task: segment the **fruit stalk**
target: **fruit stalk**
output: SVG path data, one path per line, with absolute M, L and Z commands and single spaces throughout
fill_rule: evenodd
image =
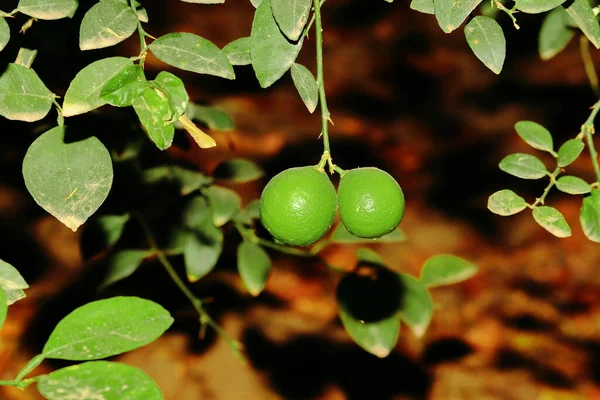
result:
M 322 34 L 323 30 L 322 25 L 320 8 L 321 4 L 319 0 L 313 0 L 314 4 L 314 15 L 316 39 L 317 76 L 317 83 L 319 91 L 319 96 L 322 124 L 322 129 L 321 134 L 323 138 L 324 152 L 330 153 L 330 147 L 328 131 L 328 124 L 331 120 L 329 111 L 328 109 L 324 84 L 323 61 L 323 38 Z

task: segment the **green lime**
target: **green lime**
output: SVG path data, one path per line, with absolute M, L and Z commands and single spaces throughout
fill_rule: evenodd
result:
M 364 238 L 378 238 L 391 232 L 397 228 L 401 221 L 405 210 L 405 199 L 401 188 L 394 178 L 386 172 L 373 167 L 359 168 L 347 171 L 341 178 L 338 190 L 338 197 L 342 222 L 349 232 L 356 236 Z
M 259 204 L 260 217 L 263 225 L 273 236 L 277 242 L 293 246 L 307 246 L 316 242 L 328 232 L 334 220 L 337 209 L 337 198 L 335 189 L 327 175 L 312 166 L 307 166 L 288 169 L 278 174 L 269 181 L 262 193 Z

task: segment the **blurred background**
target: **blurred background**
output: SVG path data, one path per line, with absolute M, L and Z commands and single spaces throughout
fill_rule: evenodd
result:
M 541 16 L 519 14 L 519 32 L 504 14 L 497 17 L 507 36 L 507 59 L 501 76 L 493 75 L 471 52 L 461 30 L 446 36 L 433 17 L 410 10 L 407 1 L 327 0 L 323 7 L 326 90 L 333 121 L 331 136 L 333 158 L 343 169 L 373 165 L 387 170 L 399 181 L 407 198 L 407 210 L 401 228 L 408 237 L 404 244 L 372 244 L 392 269 L 418 275 L 421 264 L 434 254 L 452 253 L 478 264 L 481 273 L 465 283 L 433 290 L 436 311 L 426 336 L 419 340 L 403 325 L 396 350 L 385 360 L 368 354 L 350 340 L 336 317 L 335 281 L 327 270 L 311 260 L 273 253 L 274 267 L 265 292 L 254 300 L 241 287 L 235 267 L 236 232 L 227 232 L 225 250 L 215 271 L 193 287 L 198 296 L 212 299 L 208 309 L 230 335 L 245 343 L 248 362 L 243 364 L 212 331 L 199 341 L 195 313 L 167 279 L 161 267 L 151 262 L 130 278 L 101 293 L 96 293 L 97 277 L 80 232 L 74 233 L 37 206 L 26 190 L 21 173 L 22 158 L 34 138 L 55 123 L 54 111 L 40 124 L 0 121 L 0 258 L 17 267 L 31 286 L 26 300 L 11 306 L 7 323 L 0 333 L 0 379 L 12 379 L 31 356 L 38 353 L 55 323 L 74 308 L 96 298 L 122 294 L 149 297 L 167 307 L 177 319 L 172 329 L 155 343 L 116 359 L 142 368 L 158 382 L 168 400 L 306 399 L 563 400 L 600 399 L 600 246 L 585 239 L 577 220 L 582 199 L 553 192 L 546 201 L 561 210 L 573 229 L 573 237 L 558 240 L 536 225 L 527 211 L 505 219 L 486 211 L 487 197 L 498 189 L 511 188 L 530 201 L 541 194 L 546 182 L 521 181 L 499 171 L 496 164 L 508 153 L 530 151 L 512 127 L 523 118 L 542 123 L 552 132 L 556 144 L 576 136 L 595 100 L 582 64 L 576 39 L 552 61 L 542 62 L 536 52 Z M 321 155 L 320 116 L 308 114 L 288 74 L 266 91 L 260 88 L 250 66 L 236 67 L 237 80 L 232 81 L 175 70 L 149 55 L 145 67 L 150 78 L 165 68 L 183 79 L 193 102 L 223 107 L 235 118 L 236 130 L 212 133 L 219 146 L 206 151 L 180 141 L 165 153 L 149 147 L 147 155 L 154 164 L 175 159 L 189 161 L 208 174 L 223 160 L 242 157 L 258 162 L 267 172 L 261 181 L 233 186 L 246 203 L 258 197 L 267 180 L 285 168 L 316 163 Z M 12 62 L 20 46 L 39 49 L 33 67 L 51 90 L 62 96 L 78 70 L 97 59 L 114 55 L 135 56 L 139 52 L 136 36 L 111 49 L 79 52 L 78 27 L 84 12 L 96 2 L 83 0 L 73 20 L 38 21 L 23 35 L 17 32 L 27 18 L 21 15 L 9 20 L 13 39 L 0 56 L 3 62 Z M 254 9 L 249 0 L 228 0 L 222 5 L 194 5 L 175 0 L 145 0 L 150 20 L 145 29 L 154 36 L 183 30 L 201 35 L 221 47 L 250 33 Z M 100 138 L 107 146 L 121 143 L 136 124 L 133 110 L 105 108 L 66 121 Z M 356 264 L 355 247 L 335 245 L 323 252 L 327 262 L 349 268 Z M 117 169 L 115 187 L 99 213 L 106 213 L 124 199 L 137 197 Z M 311 34 L 297 60 L 315 73 L 314 40 Z M 39 399 L 34 390 L 0 389 L 1 400 Z M 569 168 L 570 173 L 593 179 L 587 154 Z M 0 0 L 0 10 L 11 11 L 18 1 Z M 39 367 L 42 372 L 67 365 L 57 361 Z

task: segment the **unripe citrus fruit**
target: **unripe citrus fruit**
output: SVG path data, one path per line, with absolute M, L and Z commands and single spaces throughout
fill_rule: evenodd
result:
M 259 204 L 260 216 L 262 223 L 278 242 L 293 246 L 307 246 L 316 242 L 327 233 L 333 223 L 337 209 L 337 198 L 335 189 L 327 175 L 312 166 L 306 166 L 287 169 L 278 174 L 269 181 L 262 193 Z
M 386 172 L 373 167 L 359 168 L 347 171 L 341 178 L 338 190 L 338 198 L 342 222 L 349 232 L 356 236 L 364 238 L 378 238 L 389 233 L 397 228 L 401 221 L 405 210 L 405 199 L 401 188 L 394 178 Z

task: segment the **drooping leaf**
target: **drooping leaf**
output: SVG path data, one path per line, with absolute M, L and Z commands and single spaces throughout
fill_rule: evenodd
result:
M 209 135 L 197 126 L 187 115 L 188 114 L 184 114 L 179 117 L 177 121 L 179 126 L 186 130 L 195 142 L 200 148 L 211 148 L 216 146 L 215 140 Z
M 504 189 L 494 193 L 489 197 L 487 206 L 489 210 L 496 214 L 503 216 L 508 216 L 516 214 L 528 207 L 526 201 L 511 190 Z
M 203 74 L 207 74 L 229 79 L 235 79 L 233 68 L 226 55 L 222 53 L 220 49 L 210 41 L 192 33 L 170 33 L 156 39 L 149 47 L 153 54 L 162 61 L 170 65 L 180 69 Z
M 159 93 L 154 89 L 147 87 L 142 94 L 133 101 L 133 107 L 142 125 L 150 138 L 160 150 L 164 150 L 170 147 L 173 141 L 175 130 L 174 125 L 170 121 L 172 115 L 172 111 L 168 99 Z
M 548 60 L 552 58 L 563 50 L 564 50 L 575 34 L 575 30 L 571 29 L 567 23 L 568 15 L 563 7 L 557 7 L 547 14 L 542 24 L 539 35 L 538 42 L 539 53 L 542 60 Z
M 564 3 L 567 0 L 516 0 L 515 4 L 518 10 L 527 13 L 534 14 L 549 11 L 555 8 Z
M 164 333 L 173 324 L 173 319 L 167 310 L 154 302 L 136 297 L 115 297 L 91 302 L 76 309 L 61 320 L 54 329 L 45 345 L 42 353 L 45 358 L 69 360 L 75 361 L 100 359 L 116 355 L 136 349 L 151 343 Z
M 451 1 L 445 0 L 433 0 L 434 6 L 434 12 L 439 25 L 445 33 L 449 33 L 458 28 L 465 20 L 470 13 L 480 4 L 482 0 L 455 0 Z
M 179 187 L 181 196 L 185 196 L 199 189 L 212 183 L 212 179 L 197 171 L 192 170 L 180 167 L 176 165 L 165 165 L 145 170 L 143 176 L 144 182 L 149 184 L 162 181 L 171 182 Z
M 26 297 L 23 289 L 30 288 L 16 268 L 1 259 L 0 261 L 0 286 L 4 289 L 7 299 L 7 304 L 11 305 L 20 300 Z
M 2 328 L 6 319 L 8 311 L 8 297 L 6 293 L 6 292 L 0 284 L 0 329 Z
M 256 296 L 264 289 L 271 269 L 271 261 L 269 255 L 257 244 L 244 240 L 237 249 L 237 264 L 238 270 L 244 284 L 251 295 Z
M 235 214 L 239 212 L 241 208 L 241 199 L 235 192 L 230 189 L 214 185 L 209 187 L 206 193 L 212 215 L 213 221 L 216 227 L 221 227 L 231 220 Z
M 10 63 L 0 76 L 0 115 L 8 119 L 29 122 L 37 121 L 45 117 L 48 113 L 52 105 L 54 95 L 44 84 L 33 69 L 27 68 L 17 64 Z
M 431 287 L 449 285 L 461 282 L 471 278 L 478 272 L 478 267 L 468 261 L 453 255 L 447 255 L 443 254 L 434 256 L 427 260 L 422 267 L 420 279 L 423 284 Z
M 403 273 L 399 273 L 398 275 L 402 283 L 403 297 L 401 302 L 400 317 L 411 329 L 416 337 L 422 337 L 425 333 L 431 321 L 433 312 L 433 302 L 429 293 L 424 284 L 413 276 Z
M 370 322 L 361 321 L 357 319 L 340 307 L 339 310 L 340 319 L 345 329 L 351 338 L 361 347 L 368 352 L 380 358 L 384 358 L 388 356 L 396 345 L 400 330 L 400 320 L 395 315 L 378 321 Z
M 584 198 L 580 212 L 580 222 L 585 236 L 591 241 L 600 243 L 600 190 L 597 189 L 592 190 L 590 195 Z
M 0 17 L 0 51 L 2 51 L 8 43 L 10 39 L 10 28 L 8 24 L 5 19 L 6 18 Z
M 370 264 L 374 264 L 382 266 L 386 266 L 385 260 L 381 256 L 381 255 L 374 251 L 370 249 L 366 248 L 360 248 L 356 250 L 356 254 L 359 264 L 365 263 Z
M 294 63 L 291 67 L 291 75 L 295 86 L 300 96 L 311 115 L 315 110 L 318 103 L 318 85 L 312 73 L 307 68 L 300 64 Z
M 252 65 L 261 87 L 266 88 L 270 86 L 284 75 L 293 64 L 302 46 L 303 41 L 303 37 L 297 42 L 291 42 L 282 34 L 272 13 L 271 9 L 270 0 L 264 0 L 257 8 L 252 26 L 251 35 L 251 42 L 250 46 Z
M 292 1 L 286 0 L 271 0 L 271 5 L 272 13 L 280 29 L 290 41 L 297 41 L 303 32 L 309 16 L 312 5 L 312 0 L 296 0 Z
M 78 4 L 78 0 L 20 0 L 17 7 L 18 11 L 31 17 L 44 20 L 53 20 L 60 19 L 72 16 L 77 8 Z
M 162 392 L 153 379 L 140 369 L 121 363 L 102 361 L 93 361 L 60 369 L 49 374 L 41 377 L 37 384 L 38 391 L 48 400 L 84 399 L 121 400 L 164 400 Z
M 218 107 L 201 106 L 193 103 L 189 103 L 187 111 L 187 114 L 189 118 L 205 124 L 209 129 L 214 130 L 227 131 L 235 129 L 235 124 L 232 117 L 224 110 Z
M 250 65 L 251 63 L 250 47 L 251 39 L 250 37 L 244 37 L 233 41 L 226 45 L 221 51 L 227 56 L 229 60 L 232 65 Z
M 175 113 L 173 119 L 177 118 L 185 113 L 189 102 L 189 97 L 185 88 L 185 86 L 182 80 L 176 76 L 166 71 L 162 71 L 157 76 L 155 80 L 165 92 L 167 95 L 171 108 Z
M 539 206 L 533 209 L 533 218 L 538 224 L 556 237 L 563 238 L 571 236 L 571 229 L 561 213 L 556 208 L 545 206 Z
M 117 0 L 102 0 L 90 8 L 83 18 L 80 29 L 79 44 L 81 50 L 88 50 L 109 47 L 119 43 L 126 39 L 136 31 L 137 27 L 138 18 L 135 12 L 127 5 Z
M 100 97 L 101 92 L 104 86 L 114 77 L 121 73 L 122 70 L 129 66 L 133 65 L 132 61 L 127 58 L 121 57 L 112 57 L 99 60 L 92 63 L 84 68 L 78 73 L 70 84 L 65 96 L 63 104 L 63 116 L 68 117 L 85 113 L 108 103 Z
M 536 157 L 528 154 L 518 153 L 507 155 L 500 163 L 499 166 L 501 170 L 514 176 L 524 179 L 539 179 L 547 175 L 548 172 L 543 162 Z
M 587 182 L 580 178 L 575 176 L 564 176 L 557 179 L 556 186 L 560 191 L 571 194 L 583 194 L 590 193 L 591 189 L 590 185 Z
M 568 14 L 579 27 L 594 46 L 598 49 L 600 48 L 600 25 L 591 5 L 590 4 L 589 0 L 574 0 L 566 9 Z
M 334 243 L 345 243 L 349 244 L 354 243 L 358 244 L 361 243 L 396 243 L 406 241 L 406 236 L 401 230 L 397 229 L 377 239 L 370 239 L 360 238 L 353 235 L 345 228 L 343 224 L 339 224 L 335 229 L 331 237 L 331 241 Z
M 59 126 L 46 132 L 36 139 L 28 149 L 23 162 L 23 175 L 27 189 L 38 204 L 61 222 L 74 231 L 88 219 L 102 204 L 108 195 L 112 185 L 113 177 L 112 161 L 106 147 L 95 137 L 89 137 L 82 140 L 73 141 L 64 135 L 71 131 L 63 126 Z
M 138 65 L 131 65 L 126 67 L 104 85 L 100 93 L 100 98 L 107 103 L 113 106 L 122 107 L 131 106 L 134 100 L 140 96 L 148 86 L 142 67 Z
M 111 255 L 107 261 L 108 268 L 108 272 L 99 286 L 102 289 L 132 275 L 139 267 L 144 259 L 153 253 L 149 250 L 123 250 Z
M 484 16 L 477 16 L 470 21 L 465 27 L 465 36 L 468 43 L 473 52 L 482 63 L 492 71 L 497 74 L 501 72 L 504 62 L 506 54 L 506 41 L 501 27 L 494 19 Z
M 553 151 L 553 140 L 549 131 L 541 125 L 532 121 L 520 121 L 515 124 L 515 129 L 518 134 L 527 144 L 536 149 L 552 153 Z
M 257 165 L 251 161 L 240 158 L 235 158 L 231 160 L 225 161 L 218 165 L 213 174 L 214 178 L 235 183 L 242 183 L 254 181 L 261 178 L 264 174 L 264 171 Z
M 427 14 L 434 14 L 434 0 L 412 0 L 410 4 L 410 8 L 416 11 Z
M 558 152 L 558 156 L 557 163 L 560 168 L 565 167 L 569 165 L 575 161 L 579 156 L 584 149 L 585 145 L 582 140 L 575 139 L 571 139 L 564 143 L 560 148 Z

